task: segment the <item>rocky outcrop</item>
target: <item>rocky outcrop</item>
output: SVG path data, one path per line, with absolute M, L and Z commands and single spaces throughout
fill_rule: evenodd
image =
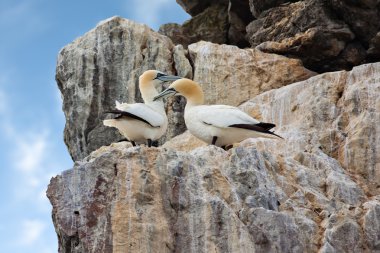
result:
M 339 66 L 335 60 L 341 60 L 350 64 L 349 59 L 340 59 L 339 57 L 349 42 L 353 40 L 355 37 L 348 25 L 342 21 L 336 19 L 323 1 L 311 0 L 313 1 L 300 1 L 295 3 L 274 8 L 265 12 L 258 19 L 254 21 L 247 27 L 250 38 L 251 46 L 257 46 L 262 51 L 288 55 L 302 59 L 305 65 L 317 71 L 323 71 Z M 352 65 L 358 65 L 364 58 L 359 50 L 357 55 L 350 54 L 353 60 Z
M 176 0 L 177 3 L 188 13 L 193 16 L 197 15 L 201 13 L 206 9 L 212 5 L 219 4 L 225 6 L 229 5 L 228 4 L 228 0 L 205 0 L 201 1 L 197 0 Z
M 242 48 L 251 47 L 256 47 L 264 52 L 279 54 L 289 57 L 300 59 L 307 68 L 320 73 L 324 72 L 344 69 L 348 70 L 355 66 L 365 63 L 380 61 L 380 51 L 379 35 L 380 27 L 380 8 L 379 1 L 371 0 L 352 1 L 348 0 L 341 1 L 333 0 L 322 1 L 314 0 L 234 0 L 216 1 L 178 0 L 178 2 L 193 18 L 182 25 L 172 24 L 163 25 L 159 31 L 171 38 L 175 44 L 181 44 L 185 46 L 200 40 L 210 41 L 214 43 L 236 45 Z M 218 19 L 215 13 L 222 15 Z
M 222 44 L 227 43 L 228 25 L 227 6 L 219 5 L 212 5 L 201 13 L 195 16 L 181 25 L 173 23 L 165 24 L 161 26 L 158 32 L 171 38 L 174 44 L 180 44 L 187 48 L 188 45 L 203 40 L 215 43 Z
M 302 67 L 299 61 L 261 52 L 254 49 L 243 50 L 233 46 L 219 45 L 203 42 L 190 45 L 189 50 L 185 50 L 181 45 L 174 46 L 170 39 L 153 31 L 146 26 L 138 24 L 122 18 L 115 17 L 101 23 L 95 28 L 62 49 L 58 57 L 56 79 L 63 98 L 63 109 L 66 117 L 65 136 L 65 142 L 74 161 L 85 157 L 95 150 L 100 147 L 122 139 L 117 130 L 103 126 L 102 121 L 105 117 L 104 112 L 114 107 L 115 100 L 132 103 L 142 101 L 138 88 L 138 76 L 148 69 L 157 69 L 168 73 L 190 78 L 194 76 L 195 80 L 203 84 L 209 102 L 214 102 L 217 96 L 221 97 L 223 103 L 238 105 L 263 91 L 289 84 L 310 77 L 314 73 Z M 160 140 L 160 144 L 184 131 L 185 127 L 183 118 L 184 98 L 174 97 L 167 104 L 167 111 L 169 119 L 169 128 L 166 135 Z M 229 90 L 234 86 L 242 95 L 238 97 L 229 96 Z
M 193 79 L 201 84 L 202 88 L 205 92 L 205 98 L 206 102 L 211 104 L 215 103 L 232 105 L 236 106 L 265 91 L 281 87 L 299 80 L 304 80 L 316 74 L 304 68 L 299 60 L 289 59 L 278 55 L 270 54 L 266 54 L 254 49 L 240 49 L 234 46 L 222 45 L 218 45 L 206 42 L 200 42 L 195 44 L 190 45 L 188 50 L 193 67 Z M 233 96 L 230 95 L 233 91 Z
M 298 0 L 289 1 L 291 0 L 249 0 L 249 3 L 250 9 L 255 18 L 259 18 L 262 12 L 263 12 L 274 7 L 276 7 L 282 4 L 290 2 L 295 2 Z
M 178 71 L 174 68 L 176 63 L 184 68 L 189 67 L 188 61 L 184 55 L 184 51 L 179 48 L 175 49 L 171 41 L 166 37 L 154 32 L 148 27 L 117 17 L 102 22 L 95 28 L 62 49 L 58 57 L 56 79 L 63 98 L 63 110 L 67 119 L 64 134 L 65 142 L 74 161 L 82 159 L 92 151 L 103 145 L 107 145 L 122 138 L 116 130 L 103 126 L 102 121 L 105 117 L 104 112 L 115 106 L 115 100 L 123 102 L 131 101 L 142 102 L 138 87 L 138 76 L 148 69 L 157 69 L 172 74 L 179 72 L 186 74 L 192 72 L 185 69 Z M 169 111 L 175 111 L 175 102 L 171 102 Z M 174 136 L 179 133 L 169 131 L 168 136 Z M 188 66 L 183 62 L 185 58 Z
M 380 176 L 379 172 L 380 116 L 380 63 L 359 66 L 350 72 L 344 71 L 319 75 L 304 81 L 266 92 L 244 103 L 241 108 L 257 118 L 277 124 L 276 130 L 285 140 L 248 139 L 227 152 L 214 146 L 208 146 L 193 140 L 188 133 L 177 137 L 160 148 L 132 147 L 126 143 L 120 143 L 98 149 L 82 161 L 76 163 L 74 168 L 52 179 L 48 189 L 48 196 L 53 206 L 53 218 L 60 243 L 60 252 L 376 252 L 380 250 Z
M 181 25 L 172 23 L 163 25 L 160 27 L 159 32 L 171 38 L 175 44 L 181 44 L 186 47 L 190 44 L 203 40 L 215 43 L 235 45 L 244 48 L 250 46 L 246 37 L 246 26 L 254 19 L 249 8 L 249 2 L 245 0 L 229 0 L 217 1 L 213 0 L 201 1 L 188 1 L 178 0 L 177 2 L 183 7 L 185 11 L 192 15 L 192 18 Z
M 257 20 L 252 21 L 247 27 L 247 32 L 251 45 L 265 52 L 276 53 L 301 59 L 307 68 L 320 72 L 344 69 L 349 69 L 362 63 L 379 59 L 374 52 L 379 50 L 375 37 L 380 27 L 380 14 L 377 1 L 337 1 L 333 0 L 325 1 L 311 0 L 295 1 L 258 1 L 250 0 L 251 9 Z
M 378 78 L 380 74 L 380 63 L 358 66 L 350 72 L 343 71 L 323 74 L 289 86 L 263 94 L 241 106 L 250 113 L 267 120 L 277 122 L 279 129 L 287 133 L 287 147 L 295 149 L 303 145 L 306 152 L 322 152 L 338 161 L 348 174 L 360 187 L 367 196 L 372 197 L 380 194 L 380 172 L 379 167 L 380 129 L 377 123 L 380 118 L 380 83 Z M 309 129 L 307 134 L 302 134 L 303 129 Z M 293 144 L 289 143 L 289 139 L 293 139 Z

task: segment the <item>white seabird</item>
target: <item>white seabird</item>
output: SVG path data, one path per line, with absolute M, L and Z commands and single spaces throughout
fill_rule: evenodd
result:
M 117 115 L 112 119 L 107 119 L 103 121 L 103 125 L 117 128 L 124 137 L 131 142 L 134 147 L 137 143 L 143 143 L 148 142 L 148 146 L 151 147 L 152 142 L 160 138 L 166 131 L 168 123 L 168 120 L 166 115 L 163 101 L 153 101 L 153 99 L 158 93 L 155 87 L 157 85 L 167 81 L 173 81 L 181 78 L 182 77 L 168 75 L 156 70 L 147 70 L 139 78 L 139 87 L 144 103 L 136 103 L 132 104 L 116 102 L 116 109 L 105 112 Z
M 184 115 L 186 125 L 191 134 L 205 142 L 221 147 L 225 149 L 229 146 L 248 138 L 264 137 L 267 138 L 283 138 L 270 131 L 276 124 L 260 122 L 247 114 L 236 107 L 225 105 L 204 105 L 204 94 L 199 84 L 191 80 L 183 78 L 172 83 L 169 87 L 154 98 L 155 102 L 162 98 L 178 94 L 184 96 L 187 100 Z

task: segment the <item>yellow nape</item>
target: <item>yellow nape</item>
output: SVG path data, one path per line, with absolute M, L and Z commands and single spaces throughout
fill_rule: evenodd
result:
M 204 95 L 203 91 L 201 87 L 198 83 L 191 80 L 189 79 L 183 78 L 178 80 L 177 80 L 170 85 L 170 88 L 172 88 L 182 95 L 187 99 L 187 103 L 191 105 L 202 105 L 204 102 Z

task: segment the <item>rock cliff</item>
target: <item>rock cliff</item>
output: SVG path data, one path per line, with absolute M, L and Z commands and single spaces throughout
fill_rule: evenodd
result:
M 63 108 L 66 119 L 64 140 L 75 163 L 73 168 L 53 178 L 48 187 L 47 194 L 53 207 L 52 216 L 59 243 L 59 252 L 81 253 L 86 252 L 288 252 L 380 252 L 380 63 L 372 63 L 351 68 L 365 62 L 377 61 L 380 56 L 379 1 L 254 0 L 176 0 L 193 18 L 182 25 L 166 23 L 157 33 L 146 26 L 118 17 L 113 17 L 99 23 L 95 28 L 63 48 L 58 55 L 56 79 L 63 98 Z M 167 101 L 169 128 L 166 135 L 159 141 L 160 147 L 133 147 L 127 142 L 114 143 L 122 138 L 116 130 L 102 126 L 105 111 L 114 107 L 115 100 L 132 103 L 142 101 L 138 88 L 138 76 L 149 68 L 194 79 L 201 84 L 205 92 L 206 102 L 235 105 L 260 120 L 276 123 L 275 131 L 285 140 L 247 139 L 227 151 L 201 142 L 186 131 L 183 119 L 184 98 L 176 97 Z M 345 69 L 351 70 L 318 74 L 308 69 L 320 72 Z
M 272 54 L 267 54 L 255 49 L 240 49 L 234 46 L 220 45 L 204 42 L 192 43 L 186 51 L 181 45 L 174 46 L 170 39 L 152 30 L 146 26 L 118 17 L 113 17 L 98 24 L 98 26 L 62 49 L 59 54 L 57 64 L 56 79 L 63 98 L 63 109 L 66 119 L 66 123 L 64 135 L 65 142 L 74 161 L 82 159 L 98 148 L 122 139 L 117 130 L 103 126 L 102 121 L 105 117 L 104 112 L 114 107 L 116 101 L 133 103 L 142 101 L 138 88 L 138 76 L 148 69 L 156 69 L 169 73 L 191 78 L 204 84 L 205 93 L 208 98 L 207 102 L 216 102 L 216 98 L 223 99 L 218 102 L 239 105 L 261 92 L 286 85 L 297 81 L 306 79 L 315 74 L 303 67 L 300 61 Z M 160 144 L 181 133 L 185 130 L 183 115 L 184 99 L 177 97 L 170 100 L 167 107 L 169 122 L 169 128 L 167 134 L 160 140 Z M 230 96 L 231 88 L 235 90 L 240 95 Z
M 160 148 L 132 147 L 127 143 L 120 143 L 100 148 L 81 161 L 76 162 L 73 168 L 52 179 L 48 189 L 48 196 L 53 206 L 53 219 L 59 239 L 60 252 L 356 252 L 380 252 L 380 135 L 380 63 L 358 66 L 349 72 L 343 71 L 323 74 L 283 87 L 265 92 L 244 103 L 241 108 L 257 118 L 277 124 L 276 132 L 284 137 L 284 141 L 257 139 L 248 139 L 227 152 L 217 147 L 205 145 L 193 139 L 187 132 L 176 137 Z
M 256 48 L 264 52 L 280 54 L 288 57 L 300 59 L 306 67 L 314 71 L 321 72 L 344 69 L 348 70 L 357 65 L 380 60 L 380 2 L 375 0 L 327 0 L 323 1 L 313 0 L 227 0 L 220 1 L 207 0 L 176 0 L 193 18 L 181 25 L 175 24 L 168 24 L 161 27 L 160 32 L 170 37 L 176 43 L 187 45 L 195 42 L 200 39 L 213 42 L 236 45 L 242 48 L 249 47 Z M 217 13 L 221 14 L 220 18 L 215 18 Z M 213 20 L 212 25 L 207 21 Z

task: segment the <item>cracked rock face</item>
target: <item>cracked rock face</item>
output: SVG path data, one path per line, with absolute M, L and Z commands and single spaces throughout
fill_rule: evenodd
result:
M 222 1 L 176 0 L 193 18 L 181 25 L 177 24 L 166 24 L 161 27 L 160 32 L 171 38 L 175 44 L 181 44 L 185 46 L 200 40 L 239 46 L 241 48 L 254 47 L 268 53 L 274 53 L 301 60 L 307 68 L 320 73 L 345 69 L 349 71 L 353 67 L 365 63 L 379 61 L 380 57 L 379 31 L 380 27 L 380 2 L 375 0 L 328 0 L 324 1 L 314 0 L 234 0 Z M 226 18 L 216 18 L 218 13 Z M 212 21 L 211 25 L 208 21 Z
M 323 1 L 314 0 L 294 1 L 260 1 L 250 0 L 251 10 L 257 19 L 252 21 L 247 27 L 247 35 L 252 46 L 266 52 L 279 54 L 301 59 L 306 67 L 317 72 L 323 72 L 335 70 L 348 69 L 366 62 L 378 61 L 379 49 L 376 37 L 380 27 L 379 1 L 337 1 L 333 0 Z
M 278 88 L 297 81 L 304 80 L 316 74 L 304 68 L 299 60 L 291 59 L 277 55 L 271 54 L 267 54 L 255 49 L 240 49 L 234 46 L 224 45 L 218 45 L 206 42 L 201 42 L 190 45 L 188 50 L 193 66 L 193 80 L 200 83 L 205 93 L 205 99 L 207 104 L 225 104 L 237 106 L 257 95 L 268 90 Z M 230 95 L 233 91 L 233 96 Z
M 185 77 L 192 78 L 194 73 L 194 78 L 202 84 L 207 96 L 211 98 L 207 102 L 214 102 L 217 95 L 223 98 L 220 102 L 228 104 L 238 105 L 263 91 L 283 86 L 293 82 L 306 79 L 315 73 L 303 68 L 299 61 L 264 53 L 253 49 L 244 50 L 233 46 L 219 45 L 203 42 L 190 45 L 187 51 L 180 45 L 174 46 L 170 39 L 153 31 L 147 27 L 119 17 L 115 17 L 102 22 L 95 28 L 62 49 L 58 57 L 56 79 L 63 98 L 63 108 L 66 119 L 66 123 L 64 135 L 65 142 L 74 161 L 82 159 L 98 148 L 119 140 L 123 138 L 115 129 L 103 126 L 102 121 L 105 117 L 104 112 L 114 107 L 116 100 L 129 103 L 142 102 L 141 96 L 138 89 L 138 76 L 148 69 L 155 69 Z M 169 127 L 166 135 L 158 141 L 161 144 L 184 131 L 183 109 L 186 101 L 180 97 L 174 97 L 169 100 L 166 108 L 169 120 Z M 236 87 L 242 95 L 238 97 L 227 95 L 231 87 Z
M 349 42 L 353 40 L 355 36 L 350 29 L 349 26 L 340 20 L 335 19 L 331 11 L 323 2 L 314 0 L 302 1 L 270 9 L 262 14 L 259 18 L 251 23 L 247 28 L 250 39 L 251 45 L 254 46 L 265 52 L 270 52 L 279 54 L 290 55 L 296 58 L 300 58 L 308 68 L 318 71 L 326 71 L 326 69 L 332 69 L 337 63 L 333 60 L 338 58 L 346 47 Z M 356 64 L 360 63 L 359 59 Z
M 241 48 L 249 47 L 249 43 L 246 37 L 246 27 L 254 18 L 251 12 L 248 0 L 228 0 L 218 1 L 214 0 L 198 1 L 193 0 L 189 1 L 177 0 L 177 1 L 185 11 L 192 15 L 192 18 L 181 25 L 171 23 L 162 25 L 159 30 L 159 32 L 171 38 L 174 44 L 181 44 L 186 47 L 190 44 L 203 40 L 215 43 L 235 45 Z
M 177 3 L 188 13 L 193 16 L 199 14 L 212 5 L 218 4 L 227 6 L 228 4 L 228 0 L 205 0 L 201 1 L 197 0 L 176 0 Z
M 207 41 L 214 43 L 223 44 L 227 43 L 228 25 L 227 6 L 214 4 L 206 9 L 201 13 L 195 16 L 181 25 L 173 23 L 165 24 L 161 26 L 158 32 L 169 37 L 173 42 L 175 44 L 180 44 L 187 48 L 189 44 L 195 43 L 202 40 Z
M 156 69 L 171 74 L 179 74 L 191 78 L 191 67 L 186 57 L 182 47 L 175 47 L 168 38 L 153 31 L 145 25 L 141 25 L 125 19 L 114 17 L 102 22 L 95 28 L 62 49 L 59 53 L 56 72 L 56 79 L 63 98 L 63 110 L 67 119 L 64 134 L 65 142 L 74 161 L 82 159 L 92 151 L 103 145 L 108 145 L 123 138 L 115 129 L 103 126 L 102 121 L 105 117 L 104 112 L 115 106 L 115 100 L 132 103 L 142 101 L 138 86 L 138 78 L 145 70 Z M 162 142 L 184 131 L 184 124 L 179 117 L 169 117 L 181 122 L 168 122 L 173 126 L 161 140 Z M 178 110 L 179 105 L 177 100 L 171 100 L 168 104 L 168 114 L 174 116 Z
M 120 143 L 98 149 L 83 160 L 76 162 L 73 168 L 52 179 L 47 194 L 53 206 L 53 219 L 59 240 L 59 252 L 327 252 L 376 252 L 380 250 L 380 157 L 378 152 L 380 143 L 380 63 L 356 67 L 350 72 L 343 71 L 315 76 L 307 80 L 266 92 L 243 104 L 241 108 L 261 120 L 276 123 L 276 133 L 283 136 L 285 140 L 248 139 L 227 152 L 219 148 L 192 141 L 188 133 L 177 137 L 160 148 L 132 147 L 126 143 Z

